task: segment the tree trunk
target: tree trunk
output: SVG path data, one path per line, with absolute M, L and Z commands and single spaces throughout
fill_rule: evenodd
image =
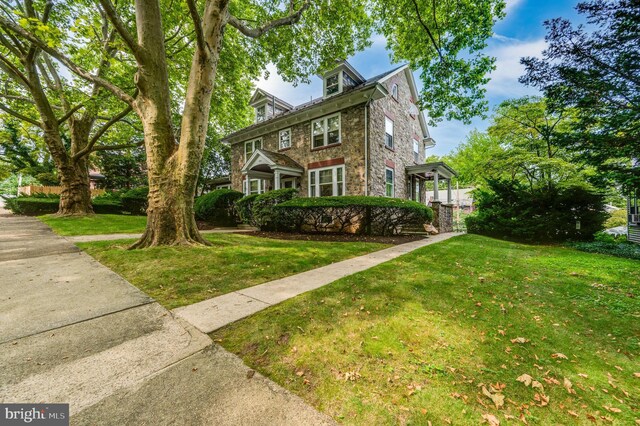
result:
M 60 169 L 60 181 L 62 188 L 60 199 L 59 209 L 57 215 L 64 216 L 90 215 L 94 213 L 91 201 L 91 195 L 89 175 L 86 157 L 84 157 Z

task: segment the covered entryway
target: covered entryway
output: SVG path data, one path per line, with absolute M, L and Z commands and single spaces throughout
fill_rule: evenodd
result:
M 303 167 L 286 155 L 262 149 L 256 149 L 241 170 L 245 184 L 243 184 L 243 192 L 247 195 L 285 188 L 298 188 L 300 185 L 300 180 L 304 171 Z
M 458 174 L 454 170 L 443 162 L 435 162 L 418 165 L 410 166 L 406 167 L 407 178 L 412 182 L 418 181 L 421 195 L 424 182 L 429 181 L 433 181 L 433 195 L 426 194 L 426 200 L 418 200 L 424 203 L 432 206 L 434 213 L 433 225 L 441 232 L 451 232 L 453 229 L 453 219 L 452 188 L 451 179 Z M 447 181 L 447 199 L 445 204 L 440 200 L 439 193 L 439 185 L 442 180 Z

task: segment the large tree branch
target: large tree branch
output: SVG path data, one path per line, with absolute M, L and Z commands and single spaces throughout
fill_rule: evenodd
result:
M 144 141 L 140 142 L 135 144 L 110 145 L 102 146 L 94 146 L 91 151 L 92 152 L 111 150 L 116 150 L 139 147 L 144 145 Z
M 18 68 L 13 65 L 9 59 L 4 56 L 5 55 L 0 54 L 0 68 L 4 71 L 15 81 L 27 89 L 29 89 L 31 85 L 28 79 Z
M 119 113 L 113 117 L 98 130 L 89 141 L 87 145 L 80 151 L 73 155 L 73 160 L 76 160 L 89 153 L 94 151 L 94 146 L 97 142 L 104 134 L 110 127 L 122 119 L 132 111 L 131 105 L 129 105 Z
M 2 110 L 15 117 L 21 120 L 29 123 L 40 128 L 42 128 L 42 124 L 37 121 L 30 118 L 14 110 L 13 110 L 2 104 L 0 104 L 0 110 Z
M 419 21 L 427 33 L 435 49 L 439 56 L 441 61 L 444 62 L 444 58 L 439 46 L 429 28 L 423 20 L 416 0 L 412 0 L 414 5 L 417 16 Z
M 118 15 L 118 14 L 110 0 L 99 0 L 100 3 L 105 13 L 115 29 L 136 58 L 139 58 L 141 51 L 140 45 L 128 30 Z
M 58 124 L 62 124 L 63 123 L 73 115 L 73 114 L 84 106 L 83 104 L 78 104 L 80 105 L 77 105 L 73 108 L 68 111 L 59 119 L 58 120 Z
M 108 81 L 97 76 L 93 75 L 79 66 L 70 59 L 56 49 L 51 47 L 34 35 L 21 27 L 9 21 L 3 17 L 0 17 L 0 27 L 4 28 L 6 31 L 10 31 L 38 46 L 43 51 L 47 53 L 57 60 L 74 73 L 84 79 L 96 83 L 112 93 L 126 104 L 133 105 L 135 99 L 119 87 Z
M 196 0 L 187 0 L 187 2 L 192 21 L 193 21 L 196 36 L 196 40 L 198 47 L 201 51 L 205 51 L 206 45 L 202 29 L 202 23 L 201 18 L 197 9 Z
M 293 11 L 288 15 L 284 17 L 272 20 L 261 26 L 256 28 L 249 27 L 239 19 L 229 13 L 228 16 L 228 23 L 237 29 L 243 34 L 248 37 L 257 38 L 275 28 L 287 25 L 292 25 L 298 22 L 301 18 L 303 13 L 307 10 L 310 5 L 310 0 L 305 0 L 302 6 L 297 11 Z

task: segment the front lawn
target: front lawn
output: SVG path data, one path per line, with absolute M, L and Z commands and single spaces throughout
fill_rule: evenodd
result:
M 140 250 L 126 250 L 135 240 L 104 241 L 77 244 L 86 252 L 170 309 L 194 303 L 230 292 L 312 269 L 345 259 L 361 255 L 387 247 L 385 244 L 358 242 L 283 241 L 236 234 L 209 234 L 203 236 L 214 244 L 210 247 L 163 247 Z
M 555 425 L 560 424 L 638 424 L 640 416 L 640 262 L 556 247 L 519 245 L 478 236 L 466 235 L 424 248 L 273 307 L 211 334 L 214 339 L 241 357 L 250 365 L 342 423 L 364 425 L 399 424 L 499 424 Z
M 129 233 L 140 233 L 144 232 L 146 225 L 146 216 L 121 215 L 103 214 L 79 217 L 57 217 L 54 215 L 46 215 L 37 217 L 43 222 L 52 228 L 57 234 L 65 236 Z

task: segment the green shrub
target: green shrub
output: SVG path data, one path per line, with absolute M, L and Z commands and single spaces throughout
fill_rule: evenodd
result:
M 93 201 L 104 201 L 115 202 L 120 203 L 121 201 L 122 192 L 118 191 L 106 191 L 105 193 L 98 195 L 95 197 L 93 197 Z
M 122 194 L 120 198 L 123 211 L 135 215 L 145 215 L 148 205 L 148 199 L 149 187 L 139 187 L 127 191 Z
M 608 216 L 604 211 L 603 196 L 581 187 L 572 187 L 560 188 L 556 186 L 532 189 L 514 181 L 504 181 L 490 180 L 488 190 L 475 190 L 476 212 L 465 219 L 468 232 L 504 239 L 537 243 L 545 242 L 576 241 L 591 240 L 595 233 L 603 229 L 603 225 Z
M 274 190 L 258 195 L 252 203 L 251 212 L 251 224 L 258 227 L 264 231 L 274 231 L 280 229 L 279 217 L 274 210 L 274 206 L 293 199 L 298 196 L 298 190 L 293 188 L 283 188 L 285 189 Z
M 118 201 L 113 201 L 105 199 L 93 199 L 92 202 L 93 209 L 96 214 L 123 214 L 123 209 L 121 203 Z
M 400 233 L 405 226 L 422 225 L 433 220 L 433 209 L 414 201 L 393 198 L 362 196 L 337 196 L 334 197 L 298 198 L 278 205 L 275 209 L 278 213 L 278 222 L 290 230 L 295 230 L 299 232 L 309 229 L 315 232 L 347 232 L 356 228 L 359 233 L 370 235 L 392 235 Z
M 627 213 L 626 209 L 621 209 L 615 211 L 611 213 L 609 218 L 607 220 L 604 225 L 606 229 L 611 228 L 627 225 L 627 219 L 628 221 Z
M 60 194 L 49 193 L 35 192 L 28 196 L 28 198 L 32 198 L 43 199 L 43 198 L 50 199 L 55 199 L 59 200 L 60 198 Z
M 244 197 L 237 201 L 235 205 L 236 212 L 240 219 L 242 223 L 251 224 L 253 223 L 252 208 L 255 200 L 259 194 L 253 194 Z
M 59 207 L 59 199 L 51 198 L 21 197 L 6 199 L 5 206 L 15 214 L 31 216 L 37 216 L 47 214 L 52 214 L 57 212 Z
M 242 198 L 243 193 L 229 189 L 219 189 L 208 193 L 196 199 L 194 209 L 196 218 L 213 224 L 219 226 L 236 226 L 238 219 L 235 209 L 235 202 Z
M 640 245 L 627 242 L 615 242 L 595 241 L 593 242 L 580 242 L 571 244 L 570 246 L 584 252 L 604 254 L 632 259 L 640 260 Z

